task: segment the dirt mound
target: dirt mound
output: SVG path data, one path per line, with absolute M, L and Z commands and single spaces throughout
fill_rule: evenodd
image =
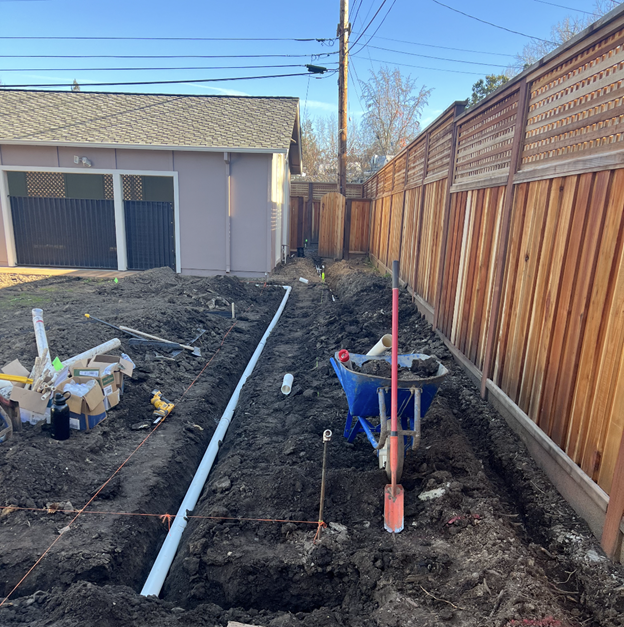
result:
M 0 624 L 77 626 L 170 625 L 225 626 L 229 620 L 267 627 L 395 627 L 399 625 L 489 627 L 528 625 L 547 627 L 622 626 L 624 569 L 607 561 L 593 537 L 532 462 L 526 450 L 451 359 L 442 341 L 412 306 L 410 295 L 401 289 L 399 350 L 437 356 L 420 366 L 431 369 L 439 361 L 450 371 L 422 422 L 422 446 L 406 455 L 402 484 L 405 492 L 405 530 L 394 537 L 383 530 L 383 493 L 387 478 L 368 439 L 360 433 L 351 444 L 342 436 L 349 407 L 328 358 L 341 348 L 364 354 L 391 327 L 389 279 L 356 267 L 351 280 L 348 263 L 327 267 L 328 284 L 295 282 L 288 304 L 240 398 L 233 420 L 200 500 L 189 521 L 160 600 L 139 598 L 131 589 L 109 585 L 120 582 L 139 588 L 167 531 L 158 519 L 88 519 L 86 513 L 29 577 L 23 591 L 32 594 L 0 609 Z M 112 485 L 99 506 L 114 511 L 173 512 L 238 373 L 245 364 L 269 315 L 259 315 L 255 327 L 250 320 L 262 303 L 250 287 L 241 298 L 254 303 L 239 339 L 232 330 L 233 344 L 200 379 L 203 383 L 150 443 L 149 454 Z M 13 460 L 8 476 L 22 477 L 29 461 L 41 455 L 42 465 L 35 467 L 36 481 L 48 486 L 54 477 L 54 496 L 80 504 L 96 485 L 97 463 L 110 471 L 124 455 L 125 430 L 112 421 L 67 455 L 46 440 L 27 439 L 23 447 L 32 457 Z M 63 514 L 45 515 L 17 511 L 0 519 L 0 565 L 6 582 L 22 576 L 25 564 L 67 524 Z M 175 363 L 162 369 L 146 358 L 140 369 L 143 393 L 136 396 L 136 412 L 145 406 L 146 389 L 163 375 L 181 388 L 197 370 L 172 375 Z M 317 539 L 324 429 L 334 432 L 328 447 L 323 529 Z M 108 300 L 106 314 L 124 318 L 143 306 L 140 295 L 116 314 L 119 297 Z M 159 311 L 161 300 L 191 284 L 183 277 L 150 301 L 149 311 Z M 174 317 L 193 316 L 206 308 L 183 299 L 179 310 L 171 303 Z M 239 283 L 214 280 L 207 287 L 225 298 Z M 304 262 L 313 276 L 313 262 L 303 259 L 280 276 L 301 276 Z M 280 394 L 281 380 L 287 371 L 295 376 L 290 396 Z M 275 287 L 270 300 L 274 308 L 284 292 Z M 160 312 L 155 318 L 165 328 L 174 329 Z
M 283 290 L 246 284 L 236 279 L 182 277 L 165 268 L 134 275 L 117 282 L 58 277 L 0 291 L 0 325 L 14 340 L 0 346 L 0 363 L 5 363 L 17 357 L 29 368 L 37 355 L 30 312 L 23 304 L 42 306 L 51 350 L 63 360 L 118 335 L 124 351 L 137 363 L 133 378 L 126 380 L 122 400 L 97 427 L 89 432 L 73 432 L 65 443 L 52 440 L 47 428 L 26 426 L 9 441 L 0 445 L 0 507 L 45 508 L 47 503 L 70 501 L 75 508 L 82 508 L 151 430 L 134 431 L 135 424 L 152 424 L 151 391 L 158 387 L 177 407 L 145 448 L 130 459 L 125 468 L 108 483 L 91 509 L 127 512 L 164 513 L 176 510 L 201 455 L 239 377 L 283 295 Z M 82 580 L 139 585 L 145 576 L 146 556 L 152 556 L 163 528 L 157 517 L 116 517 L 84 514 L 56 546 L 51 559 L 43 561 L 20 587 L 18 595 Z M 5 509 L 0 521 L 1 564 L 0 597 L 6 594 L 76 514 Z M 87 312 L 116 325 L 124 325 L 172 340 L 188 342 L 206 329 L 196 343 L 204 353 L 200 359 L 186 350 L 175 357 L 158 349 L 131 347 L 126 336 L 83 316 Z M 235 304 L 242 315 L 237 321 L 209 314 L 205 303 L 216 297 Z M 193 384 L 211 358 L 215 359 Z

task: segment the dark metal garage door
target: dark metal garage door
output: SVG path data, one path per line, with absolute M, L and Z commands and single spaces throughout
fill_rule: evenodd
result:
M 28 197 L 10 196 L 17 260 L 18 265 L 74 267 L 83 268 L 117 268 L 117 256 L 114 211 L 114 204 L 112 200 Z
M 175 248 L 174 204 L 170 202 L 142 201 L 130 201 L 126 200 L 124 204 L 127 247 L 127 265 L 129 270 L 142 270 L 166 266 L 176 269 Z

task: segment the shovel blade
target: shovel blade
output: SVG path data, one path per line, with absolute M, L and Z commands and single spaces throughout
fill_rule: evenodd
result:
M 195 347 L 193 351 L 192 350 L 192 354 L 196 356 L 201 357 L 201 350 L 199 347 Z
M 386 530 L 391 533 L 400 533 L 404 528 L 404 491 L 401 485 L 397 485 L 395 489 L 395 497 L 392 496 L 392 486 L 386 484 L 384 494 L 384 526 Z

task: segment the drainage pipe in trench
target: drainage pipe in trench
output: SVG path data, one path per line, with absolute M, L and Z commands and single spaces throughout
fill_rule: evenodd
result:
M 220 420 L 181 505 L 173 523 L 141 591 L 142 596 L 159 595 L 174 558 L 184 530 L 187 524 L 187 513 L 193 511 L 200 496 L 221 444 L 224 439 L 238 402 L 241 390 L 246 381 L 251 374 L 259 358 L 271 332 L 277 323 L 284 309 L 292 287 L 284 286 L 286 293 L 277 311 L 259 343 L 238 383 Z

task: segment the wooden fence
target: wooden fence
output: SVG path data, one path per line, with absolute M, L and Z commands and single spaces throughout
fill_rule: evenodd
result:
M 371 199 L 370 252 L 378 263 L 390 268 L 392 260 L 400 259 L 402 280 L 408 284 L 418 304 L 473 375 L 481 380 L 482 393 L 494 393 L 522 419 L 529 417 L 581 470 L 579 483 L 588 477 L 600 487 L 590 498 L 609 505 L 603 536 L 604 548 L 614 556 L 624 502 L 624 9 L 617 9 L 474 107 L 464 111 L 464 103 L 454 103 L 404 150 L 365 183 L 364 196 Z
M 290 234 L 289 241 L 291 253 L 304 245 L 307 239 L 307 244 L 314 246 L 319 243 L 319 230 L 321 219 L 321 200 L 326 194 L 338 191 L 338 183 L 306 182 L 297 180 L 291 182 L 290 203 Z M 368 216 L 356 219 L 351 239 L 351 252 L 368 252 Z M 352 201 L 357 217 L 362 212 L 363 184 L 347 184 L 347 198 L 346 216 L 347 222 L 351 213 Z

